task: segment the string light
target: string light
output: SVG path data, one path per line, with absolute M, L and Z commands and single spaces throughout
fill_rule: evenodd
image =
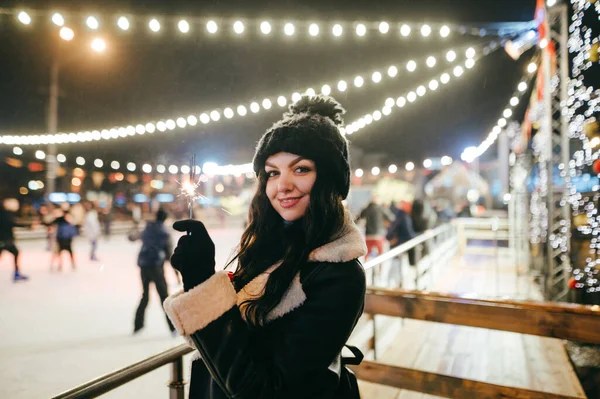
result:
M 426 65 L 430 68 L 434 67 L 436 64 L 436 58 L 432 56 L 429 56 L 426 61 Z
M 309 32 L 310 36 L 317 36 L 319 33 L 319 27 L 317 24 L 313 23 L 311 23 L 309 27 Z
M 407 164 L 406 162 L 405 169 L 408 171 L 413 171 L 415 167 L 414 163 L 412 162 L 408 162 Z
M 379 30 L 381 34 L 387 34 L 389 31 L 389 25 L 387 22 L 383 21 L 379 23 Z
M 190 25 L 189 24 L 186 20 L 182 20 L 178 22 L 178 29 L 183 33 L 188 33 L 190 29 Z
M 59 35 L 63 40 L 68 41 L 72 40 L 74 38 L 74 34 L 73 30 L 67 27 L 62 27 L 59 32 Z
M 93 16 L 89 16 L 86 20 L 86 24 L 90 29 L 95 30 L 99 28 L 99 23 L 97 19 Z
M 448 37 L 450 33 L 450 28 L 447 26 L 445 25 L 440 28 L 440 36 L 444 38 Z
M 263 34 L 267 35 L 271 33 L 272 27 L 271 29 L 271 24 L 267 21 L 262 21 L 260 25 L 260 29 Z
M 508 123 L 507 118 L 513 116 L 513 112 L 510 108 L 506 108 L 503 112 L 503 118 L 500 118 L 486 139 L 476 147 L 471 147 L 467 149 L 462 153 L 461 158 L 464 162 L 470 163 L 487 151 L 487 150 L 496 140 L 502 130 Z M 519 99 L 516 95 L 512 95 L 508 103 L 513 107 L 519 104 Z M 527 87 L 527 82 L 523 81 L 517 85 L 517 90 L 519 95 L 523 95 L 523 90 L 519 90 L 523 84 Z M 527 72 L 531 75 L 533 73 Z
M 96 140 L 109 140 L 127 137 L 137 134 L 153 133 L 158 130 L 160 132 L 193 126 L 199 121 L 203 124 L 220 121 L 221 113 L 218 108 L 209 113 L 204 112 L 197 116 L 191 115 L 186 118 L 180 117 L 174 118 L 177 120 L 170 119 L 153 122 L 137 123 L 127 127 L 118 127 L 96 131 L 77 134 L 73 132 L 69 133 L 59 133 L 52 135 L 38 135 L 18 136 L 4 135 L 0 136 L 0 144 L 15 145 L 41 145 L 55 143 L 59 144 L 84 142 Z M 381 82 L 384 76 L 380 71 L 371 72 L 371 79 L 375 84 Z M 354 86 L 358 88 L 363 87 L 366 83 L 362 75 L 357 75 L 353 80 Z M 394 65 L 387 67 L 387 77 L 393 78 L 398 76 L 398 68 Z M 346 80 L 338 80 L 336 87 L 338 91 L 343 92 L 349 89 Z M 102 39 L 98 38 L 93 41 L 93 47 L 99 50 L 106 48 L 106 44 Z M 237 108 L 237 115 L 242 118 L 248 114 L 247 108 L 240 104 Z M 282 107 L 288 104 L 286 96 L 278 96 L 277 101 L 278 105 Z M 416 61 L 410 60 L 406 65 L 407 69 L 414 71 L 417 67 Z M 235 116 L 232 109 L 222 111 L 225 118 L 230 119 Z M 321 86 L 321 92 L 325 94 L 331 93 L 331 86 L 326 84 Z M 295 92 L 290 96 L 292 102 L 298 101 L 301 96 L 300 92 Z M 261 109 L 259 104 L 250 105 L 252 113 L 258 113 Z M 263 104 L 263 109 L 267 110 L 273 107 L 270 101 Z M 315 90 L 311 88 L 301 92 L 311 95 L 315 95 Z M 440 79 L 443 83 L 447 83 L 447 78 L 443 74 Z M 411 102 L 415 100 L 411 94 L 406 97 Z M 430 65 L 433 56 L 428 56 Z
M 362 177 L 364 173 L 362 169 L 361 170 L 360 168 L 355 170 L 355 176 L 360 178 L 361 177 Z
M 26 11 L 22 11 L 20 12 L 19 12 L 17 17 L 20 22 L 25 25 L 29 25 L 31 22 L 31 18 L 28 13 L 24 12 Z
M 360 23 L 356 25 L 356 34 L 361 37 L 364 36 L 365 36 L 367 30 L 365 25 L 361 23 Z
M 426 94 L 427 90 L 424 85 L 419 85 L 415 91 L 411 91 L 404 96 L 399 96 L 395 103 L 399 108 L 405 107 L 407 101 L 411 103 L 415 102 L 419 96 L 423 96 Z M 384 116 L 388 116 L 392 113 L 394 102 L 387 98 L 381 111 L 377 110 L 372 113 L 373 120 L 376 121 L 380 120 Z M 361 119 L 360 118 L 346 126 L 345 134 L 353 134 L 364 127 L 365 123 L 360 123 Z M 436 90 L 439 86 L 436 80 L 430 80 L 429 85 L 432 91 Z M 450 79 L 450 74 L 444 73 L 439 79 L 444 83 L 448 83 Z M 454 67 L 454 74 L 458 76 L 462 75 L 465 71 L 459 66 Z M 493 46 L 493 49 L 497 49 L 497 46 Z
M 213 34 L 217 33 L 218 29 L 218 26 L 216 22 L 212 20 L 209 20 L 206 25 L 206 29 L 208 33 Z
M 62 27 L 64 24 L 65 23 L 64 18 L 60 13 L 54 13 L 52 16 L 51 20 L 55 25 L 60 26 Z
M 290 36 L 292 36 L 295 32 L 295 28 L 293 24 L 291 23 L 286 23 L 284 27 L 284 31 L 285 35 Z
M 130 24 L 129 21 L 126 17 L 122 16 L 120 17 L 119 17 L 117 21 L 117 25 L 120 29 L 125 31 L 129 29 L 130 28 Z
M 149 23 L 149 27 L 153 32 L 157 32 L 160 31 L 161 25 L 160 27 L 160 22 L 156 19 L 151 19 Z
M 421 35 L 424 37 L 428 37 L 431 33 L 431 27 L 428 25 L 426 24 L 421 27 Z
M 456 51 L 451 50 L 449 51 L 448 51 L 446 55 L 446 60 L 447 58 L 448 62 L 454 62 L 457 56 L 455 52 Z
M 236 34 L 240 35 L 244 32 L 245 28 L 243 22 L 238 20 L 233 25 L 233 29 Z
M 401 35 L 406 37 L 410 35 L 411 31 L 411 29 L 409 25 L 403 24 L 400 30 Z
M 388 167 L 388 172 L 392 174 L 396 173 L 398 168 L 397 167 L 396 165 L 392 164 Z
M 335 24 L 332 29 L 332 32 L 334 36 L 338 37 L 342 35 L 343 31 L 343 27 L 339 24 Z

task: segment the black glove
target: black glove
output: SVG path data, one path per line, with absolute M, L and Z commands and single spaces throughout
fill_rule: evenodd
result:
M 189 219 L 175 222 L 173 228 L 178 231 L 189 233 L 180 238 L 171 258 L 171 265 L 181 273 L 185 292 L 202 283 L 212 276 L 215 272 L 215 246 L 206 229 L 203 223 L 199 221 Z

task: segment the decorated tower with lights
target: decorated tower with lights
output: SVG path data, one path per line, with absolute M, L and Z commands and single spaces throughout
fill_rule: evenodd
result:
M 600 285 L 598 278 L 600 263 L 598 256 L 600 248 L 600 216 L 598 210 L 600 206 L 600 185 L 598 181 L 600 174 L 600 91 L 597 86 L 600 81 L 600 68 L 598 51 L 600 39 L 600 0 L 570 0 L 573 10 L 569 31 L 569 48 L 571 63 L 571 78 L 568 89 L 569 98 L 568 103 L 569 134 L 571 145 L 571 158 L 567 167 L 570 179 L 569 192 L 569 202 L 573 211 L 573 236 L 571 256 L 573 260 L 572 276 L 569 283 L 573 293 L 573 299 L 584 303 L 598 303 L 600 296 Z

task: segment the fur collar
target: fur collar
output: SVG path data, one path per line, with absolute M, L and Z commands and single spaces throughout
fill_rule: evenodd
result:
M 353 222 L 347 218 L 345 225 L 336 239 L 312 251 L 309 257 L 309 262 L 343 263 L 364 256 L 367 252 L 366 244 L 360 232 Z M 294 278 L 279 304 L 268 314 L 267 321 L 269 322 L 279 318 L 302 305 L 306 299 L 306 295 L 303 290 L 299 272 Z M 244 316 L 243 307 L 245 301 L 260 297 L 263 293 L 270 274 L 274 270 L 281 264 L 277 262 L 263 273 L 252 280 L 237 293 L 237 303 L 240 308 L 242 316 Z

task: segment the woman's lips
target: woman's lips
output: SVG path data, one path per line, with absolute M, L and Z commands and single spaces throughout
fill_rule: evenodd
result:
M 301 198 L 302 197 L 295 197 L 297 198 L 292 198 L 280 199 L 279 202 L 281 207 L 284 208 L 290 208 L 298 204 Z

